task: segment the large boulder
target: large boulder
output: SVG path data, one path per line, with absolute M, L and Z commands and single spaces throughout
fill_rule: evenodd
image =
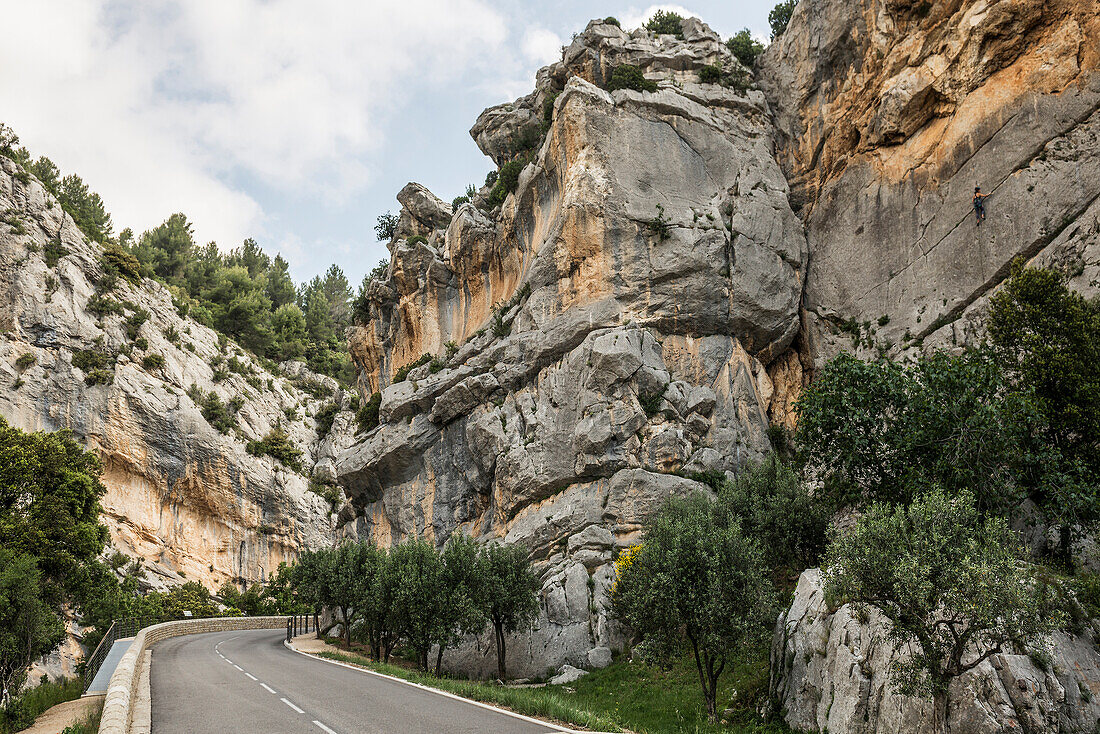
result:
M 798 730 L 869 734 L 934 734 L 931 699 L 897 694 L 890 681 L 890 665 L 910 652 L 892 643 L 887 636 L 887 621 L 873 606 L 859 610 L 848 604 L 831 611 L 825 602 L 820 569 L 809 569 L 800 576 L 791 605 L 777 622 L 772 651 L 772 695 L 787 724 Z M 1078 636 L 1062 632 L 1048 636 L 1033 658 L 1021 652 L 997 654 L 951 683 L 949 704 L 949 731 L 961 734 L 995 734 L 1008 731 L 1031 732 L 1092 732 L 1100 718 L 1100 621 L 1095 621 Z

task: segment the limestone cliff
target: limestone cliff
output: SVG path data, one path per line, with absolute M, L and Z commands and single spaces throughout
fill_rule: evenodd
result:
M 638 537 L 641 520 L 669 495 L 702 488 L 684 474 L 732 470 L 767 451 L 768 412 L 773 391 L 766 367 L 795 340 L 807 251 L 802 226 L 787 203 L 787 185 L 774 156 L 769 110 L 762 92 L 699 82 L 698 69 L 716 63 L 732 74 L 745 73 L 713 31 L 694 18 L 685 23 L 684 38 L 656 37 L 595 21 L 564 51 L 563 60 L 540 71 L 533 94 L 483 113 L 471 132 L 485 153 L 501 163 L 524 156 L 521 144 L 547 131 L 504 203 L 489 214 L 468 203 L 454 211 L 414 183 L 401 192 L 402 213 L 388 273 L 370 285 L 370 318 L 348 334 L 365 392 L 381 389 L 381 424 L 340 456 L 338 474 L 352 501 L 345 530 L 387 543 L 422 534 L 441 543 L 455 531 L 526 545 L 543 578 L 542 611 L 536 630 L 509 643 L 511 674 L 539 675 L 563 663 L 588 666 L 619 641 L 606 609 L 614 555 Z M 616 64 L 633 63 L 660 86 L 655 93 L 601 89 Z M 449 655 L 449 665 L 488 675 L 494 670 L 491 646 L 482 641 Z M 436 357 L 393 383 L 394 373 L 424 352 Z
M 302 548 L 331 543 L 334 529 L 327 502 L 308 490 L 308 480 L 271 459 L 246 454 L 245 441 L 260 438 L 281 421 L 295 444 L 304 450 L 306 471 L 331 465 L 336 443 L 351 414 L 342 412 L 330 437 L 319 437 L 311 416 L 323 402 L 302 390 L 294 375 L 273 375 L 243 351 L 204 326 L 180 316 L 167 289 L 155 281 L 130 282 L 121 277 L 109 292 L 103 291 L 103 248 L 87 239 L 42 185 L 9 159 L 0 157 L 0 415 L 25 431 L 70 429 L 102 458 L 107 493 L 102 503 L 113 546 L 142 561 L 153 587 L 198 580 L 215 589 L 225 580 L 258 581 Z M 198 392 L 215 394 L 235 412 L 236 428 L 220 434 L 201 414 Z M 345 399 L 331 379 L 326 388 L 338 402 Z
M 806 278 L 803 345 L 816 364 L 843 349 L 897 353 L 913 347 L 961 343 L 974 337 L 986 295 L 1008 276 L 1010 263 L 1017 255 L 1063 266 L 1075 287 L 1095 294 L 1098 275 L 1097 222 L 1100 217 L 1100 4 L 1095 0 L 946 0 L 935 2 L 802 0 L 786 31 L 758 62 L 758 80 L 774 111 L 780 158 L 806 229 L 811 256 Z M 970 202 L 976 185 L 989 195 L 987 222 L 976 228 Z

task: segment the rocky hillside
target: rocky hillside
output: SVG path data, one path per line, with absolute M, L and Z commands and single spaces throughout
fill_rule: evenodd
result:
M 510 643 L 514 675 L 540 675 L 563 663 L 582 665 L 609 659 L 606 649 L 619 643 L 605 605 L 616 552 L 637 539 L 641 520 L 670 494 L 690 492 L 703 486 L 690 478 L 733 469 L 769 450 L 767 433 L 774 389 L 765 367 L 790 346 L 799 328 L 798 309 L 807 252 L 802 226 L 787 204 L 787 184 L 774 158 L 769 109 L 761 91 L 698 82 L 703 65 L 721 65 L 729 74 L 746 74 L 714 32 L 694 18 L 685 24 L 683 40 L 592 22 L 565 51 L 563 61 L 539 71 L 535 92 L 513 103 L 484 111 L 471 132 L 484 152 L 499 162 L 525 161 L 514 190 L 488 214 L 480 210 L 493 195 L 488 187 L 455 212 L 417 184 L 401 191 L 402 212 L 388 273 L 370 285 L 370 319 L 349 334 L 365 393 L 381 390 L 380 424 L 340 457 L 337 473 L 354 506 L 345 531 L 388 542 L 423 533 L 442 543 L 453 531 L 525 544 L 543 575 L 543 609 L 537 630 Z M 659 85 L 656 92 L 605 89 L 612 67 L 632 63 Z M 483 643 L 455 654 L 451 662 L 473 672 L 492 672 L 492 648 Z M 432 361 L 397 374 L 424 353 Z
M 1097 247 L 1100 183 L 1100 3 L 1092 0 L 954 0 L 930 2 L 802 0 L 785 34 L 762 55 L 757 78 L 774 112 L 779 160 L 792 186 L 792 203 L 805 224 L 811 253 L 804 294 L 803 355 L 815 364 L 856 343 L 865 355 L 881 350 L 893 353 L 925 344 L 952 345 L 970 340 L 978 333 L 987 295 L 1008 277 L 1010 263 L 1017 255 L 1060 266 L 1079 290 L 1096 294 L 1100 272 L 1100 251 Z M 976 185 L 989 195 L 985 226 L 976 228 L 970 200 Z
M 334 379 L 306 374 L 299 365 L 288 363 L 274 375 L 233 343 L 176 311 L 171 294 L 159 282 L 115 276 L 115 263 L 99 244 L 89 241 L 43 186 L 13 161 L 0 157 L 0 413 L 10 423 L 27 430 L 70 429 L 102 458 L 107 495 L 102 499 L 112 546 L 142 561 L 150 586 L 161 587 L 196 579 L 215 589 L 226 580 L 258 581 L 302 548 L 331 543 L 334 531 L 329 501 L 308 490 L 310 473 L 324 478 L 352 414 L 337 412 L 334 430 L 322 437 L 312 416 L 326 403 L 347 404 Z M 280 424 L 303 454 L 301 472 L 290 470 L 275 459 L 246 452 L 246 442 L 260 440 Z

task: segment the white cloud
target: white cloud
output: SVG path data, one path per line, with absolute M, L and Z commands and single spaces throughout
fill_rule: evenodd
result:
M 623 29 L 629 31 L 643 26 L 646 21 L 658 10 L 677 13 L 684 17 L 701 17 L 701 15 L 680 5 L 663 3 L 649 6 L 642 11 L 635 7 L 631 7 L 625 11 L 620 19 Z
M 533 27 L 525 32 L 522 43 L 522 51 L 525 57 L 530 61 L 540 65 L 546 65 L 561 59 L 563 41 L 557 34 L 545 28 Z
M 148 228 L 174 211 L 185 211 L 195 223 L 197 237 L 232 247 L 246 235 L 263 233 L 265 215 L 252 192 L 257 183 L 303 196 L 350 196 L 371 178 L 370 154 L 383 146 L 382 122 L 416 90 L 446 83 L 469 69 L 490 64 L 508 36 L 503 18 L 483 0 L 375 0 L 371 2 L 272 0 L 0 0 L 0 13 L 8 27 L 21 29 L 0 44 L 0 93 L 3 121 L 15 128 L 32 152 L 47 154 L 65 170 L 78 172 L 104 197 L 119 227 Z M 544 33 L 528 33 L 524 53 L 543 54 L 550 40 Z

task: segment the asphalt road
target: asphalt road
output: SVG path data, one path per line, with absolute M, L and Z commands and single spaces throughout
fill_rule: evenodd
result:
M 433 734 L 445 732 L 540 734 L 562 730 L 548 725 L 536 723 L 396 681 L 310 658 L 283 647 L 283 631 L 264 630 L 188 635 L 165 640 L 152 647 L 151 708 L 153 734 L 252 733 L 322 734 L 385 733 Z

